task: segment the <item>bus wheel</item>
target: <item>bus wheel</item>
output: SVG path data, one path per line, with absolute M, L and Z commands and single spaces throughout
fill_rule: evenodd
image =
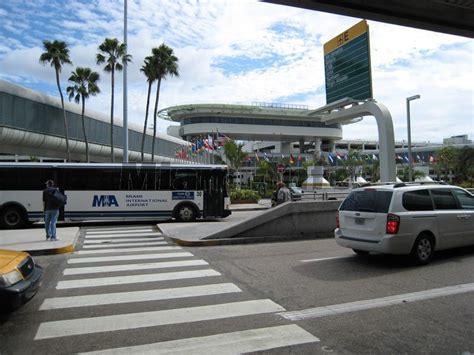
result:
M 14 206 L 7 206 L 1 211 L 0 216 L 0 224 L 3 228 L 10 229 L 14 229 L 23 227 L 27 223 L 27 219 L 24 212 L 18 207 Z
M 182 205 L 177 208 L 177 209 L 175 213 L 175 217 L 178 221 L 183 222 L 190 222 L 195 220 L 196 218 L 196 213 L 194 208 L 190 205 Z

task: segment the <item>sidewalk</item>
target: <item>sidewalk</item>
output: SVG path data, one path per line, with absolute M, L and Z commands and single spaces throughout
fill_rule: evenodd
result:
M 68 253 L 73 252 L 79 235 L 79 227 L 58 227 L 57 230 L 59 241 L 47 241 L 45 238 L 45 232 L 43 228 L 34 228 L 14 230 L 0 230 L 0 249 L 7 249 L 12 250 L 25 251 L 33 255 L 44 255 Z

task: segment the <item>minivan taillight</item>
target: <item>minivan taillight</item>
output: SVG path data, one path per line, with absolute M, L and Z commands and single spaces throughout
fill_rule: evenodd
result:
M 336 227 L 339 228 L 340 228 L 339 213 L 340 212 L 336 212 Z
M 400 217 L 396 215 L 392 214 L 388 214 L 387 218 L 386 231 L 387 234 L 397 234 L 399 229 L 400 221 Z

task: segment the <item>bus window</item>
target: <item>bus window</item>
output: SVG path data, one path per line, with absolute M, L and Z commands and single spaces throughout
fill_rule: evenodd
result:
M 198 181 L 197 176 L 197 172 L 193 170 L 188 169 L 186 170 L 177 170 L 174 175 L 173 179 L 172 186 L 174 190 L 198 190 L 197 183 Z
M 128 168 L 122 170 L 121 179 L 121 190 L 148 190 L 148 174 L 145 170 L 136 168 Z

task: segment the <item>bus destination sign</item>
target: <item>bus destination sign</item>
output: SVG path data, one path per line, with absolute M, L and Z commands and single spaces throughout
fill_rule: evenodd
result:
M 326 100 L 328 104 L 347 97 L 357 100 L 362 100 L 373 98 L 370 61 L 369 28 L 365 19 L 324 44 L 325 82 L 326 80 Z

